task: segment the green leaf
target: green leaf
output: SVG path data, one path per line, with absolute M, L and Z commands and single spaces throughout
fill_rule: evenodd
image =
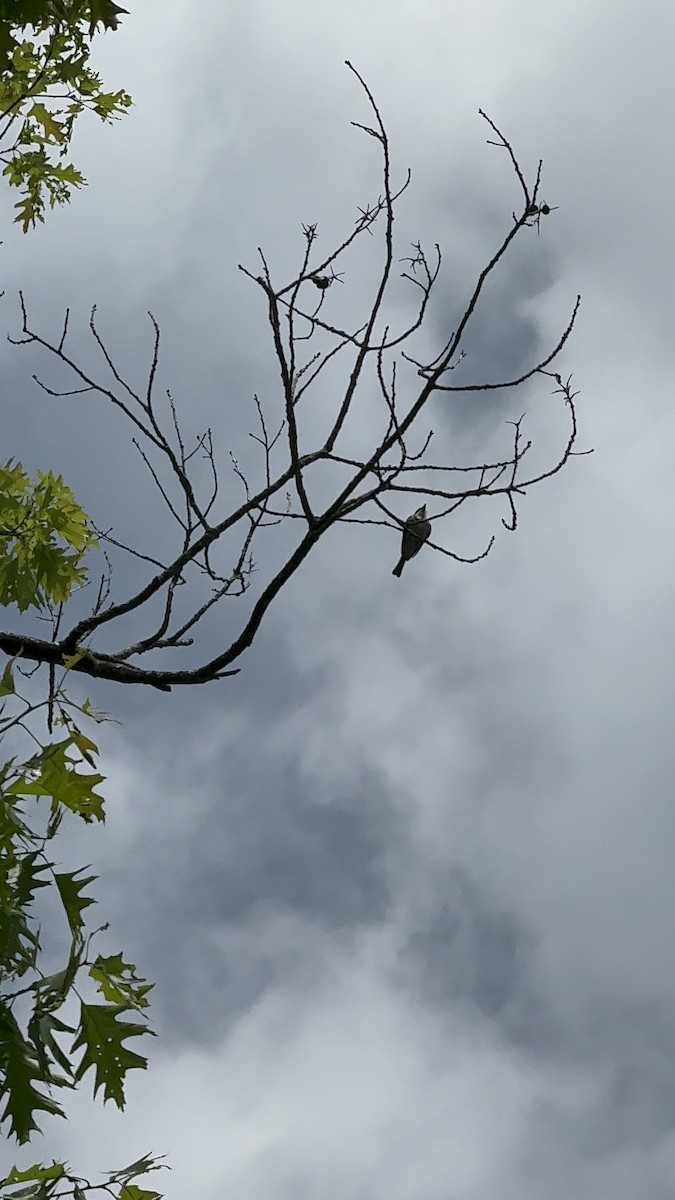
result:
M 37 889 L 49 886 L 49 880 L 40 877 L 51 865 L 43 860 L 40 851 L 32 851 L 20 857 L 18 864 L 18 869 L 14 892 L 15 903 L 21 908 L 25 908 L 31 904 L 34 898 L 34 893 Z
M 10 1133 L 22 1144 L 29 1140 L 31 1133 L 40 1130 L 33 1115 L 40 1110 L 55 1115 L 64 1116 L 63 1109 L 47 1095 L 38 1091 L 35 1084 L 46 1084 L 34 1049 L 24 1037 L 9 1007 L 0 998 L 0 1102 L 5 1101 L 5 1106 L 0 1116 L 0 1124 L 7 1119 L 10 1123 Z
M 19 1170 L 16 1166 L 11 1169 L 9 1174 L 2 1182 L 3 1188 L 21 1182 L 52 1180 L 57 1180 L 63 1177 L 65 1173 L 65 1164 L 54 1161 L 50 1166 L 43 1166 L 39 1164 L 35 1164 L 23 1170 Z
M 41 978 L 33 985 L 37 994 L 36 1005 L 36 1012 L 52 1012 L 61 1007 L 68 997 L 81 963 L 84 945 L 81 935 L 73 935 L 68 960 L 65 968 L 49 976 Z
M 43 127 L 46 137 L 50 140 L 60 143 L 64 141 L 63 124 L 56 120 L 51 112 L 46 108 L 44 104 L 35 102 L 28 112 L 28 117 L 32 117 Z
M 56 873 L 54 877 L 68 921 L 71 933 L 75 936 L 80 934 L 84 926 L 84 922 L 81 915 L 85 908 L 93 904 L 97 903 L 95 899 L 82 894 L 84 888 L 97 879 L 94 875 L 83 878 L 77 878 L 85 868 L 80 868 L 73 873 Z
M 43 997 L 39 997 L 35 1010 L 28 1027 L 28 1033 L 48 1071 L 50 1070 L 47 1058 L 48 1054 L 68 1076 L 72 1077 L 74 1073 L 74 1068 L 53 1035 L 57 1033 L 67 1033 L 72 1035 L 75 1031 L 73 1027 L 60 1020 L 52 1012 L 43 1012 L 39 1006 Z
M 24 764 L 24 775 L 6 788 L 7 794 L 25 796 L 51 796 L 54 809 L 61 804 L 87 822 L 94 820 L 104 821 L 103 798 L 93 789 L 106 778 L 99 774 L 85 774 L 77 771 L 78 762 L 68 756 L 67 750 L 76 743 L 72 735 L 58 743 L 49 744 L 37 755 Z
M 120 1169 L 114 1172 L 109 1175 L 109 1181 L 112 1183 L 123 1181 L 127 1182 L 132 1179 L 151 1172 L 162 1169 L 168 1169 L 167 1165 L 161 1161 L 162 1156 L 152 1156 L 147 1154 L 128 1166 Z
M 120 1188 L 119 1195 L 119 1200 L 162 1200 L 162 1194 L 153 1190 L 141 1188 L 134 1184 L 125 1184 Z
M 13 665 L 16 656 L 6 663 L 0 682 L 0 696 L 7 696 L 15 693 L 15 688 L 13 676 Z
M 83 1048 L 83 1056 L 75 1074 L 78 1082 L 91 1067 L 95 1068 L 94 1095 L 103 1087 L 104 1101 L 113 1100 L 121 1110 L 125 1105 L 124 1084 L 126 1073 L 132 1069 L 146 1069 L 147 1059 L 124 1046 L 124 1041 L 129 1038 L 151 1033 L 147 1025 L 121 1021 L 119 1015 L 127 1010 L 125 1006 L 117 1006 L 86 1004 L 82 1002 L 81 1007 L 80 1027 L 71 1051 Z
M 24 74 L 35 68 L 36 64 L 39 60 L 35 52 L 34 44 L 30 42 L 24 42 L 17 45 L 11 57 L 12 65 L 15 71 Z
M 92 0 L 87 6 L 90 16 L 90 34 L 94 33 L 98 22 L 102 23 L 104 27 L 114 30 L 118 28 L 120 16 L 122 14 L 128 15 L 128 11 L 119 6 L 111 0 Z
M 71 655 L 63 654 L 63 663 L 66 669 L 71 669 L 87 655 L 87 648 L 80 647 Z
M 5 974 L 13 974 L 20 977 L 35 965 L 39 944 L 37 934 L 31 929 L 26 910 L 33 898 L 33 892 L 45 883 L 39 877 L 43 867 L 34 865 L 37 852 L 22 853 L 20 847 L 15 845 L 14 839 L 21 836 L 22 829 L 12 818 L 11 810 L 4 796 L 0 805 L 0 963 Z
M 0 72 L 4 73 L 10 69 L 12 56 L 17 44 L 16 38 L 12 34 L 9 28 L 5 23 L 0 26 Z M 2 0 L 3 4 L 7 4 L 10 0 Z M 2 112 L 7 111 L 2 105 Z M 2 3 L 0 3 L 0 13 L 2 10 Z
M 92 754 L 98 754 L 98 748 L 96 744 L 82 732 L 74 726 L 71 731 L 72 742 L 77 748 L 82 756 L 91 766 L 95 766 L 95 761 Z
M 96 983 L 105 1000 L 112 1004 L 131 1008 L 142 1009 L 148 1007 L 147 993 L 155 986 L 136 976 L 136 968 L 134 964 L 124 962 L 121 954 L 105 957 L 99 955 L 94 964 L 90 967 L 89 974 Z
M 92 707 L 91 702 L 88 698 L 83 702 L 81 709 L 82 713 L 97 724 L 112 722 L 119 724 L 120 722 L 109 713 L 102 710 L 97 710 Z

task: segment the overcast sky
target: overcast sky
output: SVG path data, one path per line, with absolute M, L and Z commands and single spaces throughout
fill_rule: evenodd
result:
M 44 1139 L 10 1159 L 65 1157 L 81 1172 L 120 1166 L 146 1152 L 166 1153 L 173 1171 L 157 1182 L 172 1200 L 545 1200 L 671 1200 L 675 1189 L 675 810 L 672 803 L 674 418 L 672 80 L 675 15 L 661 0 L 560 0 L 255 2 L 135 0 L 120 32 L 99 40 L 105 82 L 131 90 L 136 106 L 114 130 L 85 125 L 72 155 L 90 184 L 30 237 L 4 232 L 5 327 L 16 333 L 19 286 L 41 328 L 57 330 L 64 305 L 73 305 L 73 346 L 85 360 L 91 303 L 128 371 L 142 370 L 149 307 L 164 331 L 163 373 L 191 434 L 210 424 L 220 450 L 244 453 L 253 393 L 279 394 L 261 294 L 237 269 L 265 249 L 276 278 L 285 278 L 302 255 L 301 223 L 317 221 L 324 250 L 380 190 L 376 144 L 349 125 L 370 118 L 346 57 L 367 77 L 389 129 L 397 175 L 414 172 L 396 224 L 401 257 L 418 237 L 446 253 L 440 294 L 453 314 L 506 232 L 520 197 L 504 154 L 487 144 L 479 106 L 507 133 L 529 175 L 544 157 L 543 198 L 559 208 L 506 259 L 469 335 L 462 379 L 502 378 L 542 357 L 564 327 L 578 291 L 584 300 L 575 332 L 557 365 L 579 387 L 580 457 L 522 500 L 517 533 L 506 533 L 496 502 L 433 531 L 440 544 L 470 555 L 497 534 L 488 559 L 468 567 L 426 549 L 393 580 L 399 541 L 391 531 L 350 525 L 335 531 L 284 590 L 234 679 L 169 697 L 101 686 L 88 692 L 125 725 L 100 731 L 109 815 L 105 830 L 73 833 L 72 852 L 99 872 L 100 918 L 112 921 L 108 953 L 122 948 L 156 984 L 149 1072 L 131 1076 L 124 1115 L 77 1096 L 71 1121 L 46 1123 Z M 99 402 L 45 401 L 29 378 L 45 364 L 31 350 L 4 350 L 5 454 L 63 472 L 97 523 L 160 539 L 161 514 L 129 449 L 129 429 Z M 545 379 L 516 396 L 434 401 L 433 428 L 457 456 L 508 445 L 509 421 L 525 412 L 543 458 L 561 444 L 560 410 Z M 443 305 L 430 316 L 428 346 L 443 343 Z

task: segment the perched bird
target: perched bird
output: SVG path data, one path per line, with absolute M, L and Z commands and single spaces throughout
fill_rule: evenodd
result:
M 405 562 L 417 554 L 431 533 L 431 524 L 426 517 L 426 504 L 422 506 L 407 518 L 402 536 L 401 557 L 391 573 L 400 578 Z

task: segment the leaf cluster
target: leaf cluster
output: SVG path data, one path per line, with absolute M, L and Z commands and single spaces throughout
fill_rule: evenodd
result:
M 20 463 L 9 460 L 0 469 L 0 605 L 16 604 L 21 612 L 30 607 L 43 608 L 50 603 L 62 604 L 87 580 L 82 561 L 87 551 L 97 544 L 86 514 L 61 476 L 38 471 L 35 481 L 31 480 Z
M 86 822 L 104 821 L 104 801 L 96 789 L 104 777 L 85 768 L 93 763 L 98 747 L 72 723 L 65 739 L 46 745 L 24 762 L 7 761 L 0 775 L 0 1123 L 8 1121 L 10 1133 L 23 1144 L 37 1128 L 36 1115 L 41 1111 L 64 1116 L 62 1107 L 53 1095 L 61 1088 L 74 1088 L 90 1069 L 94 1071 L 94 1095 L 102 1088 L 104 1098 L 124 1108 L 124 1082 L 128 1070 L 146 1067 L 146 1059 L 126 1046 L 128 1039 L 151 1032 L 139 1016 L 147 1006 L 151 985 L 137 975 L 135 965 L 124 960 L 123 954 L 89 956 L 94 931 L 87 936 L 85 911 L 96 902 L 89 889 L 96 879 L 85 870 L 59 871 L 48 849 L 68 811 Z M 59 970 L 46 976 L 41 968 L 41 931 L 32 907 L 40 889 L 50 889 L 49 909 L 60 910 L 70 936 L 64 963 Z M 40 831 L 38 816 L 29 824 L 25 806 L 32 801 L 49 801 L 49 813 Z M 63 1017 L 76 1010 L 76 1022 Z M 83 982 L 90 981 L 86 995 Z
M 68 153 L 76 120 L 86 109 L 108 122 L 122 114 L 133 103 L 126 90 L 108 91 L 90 63 L 91 42 L 99 26 L 116 31 L 123 9 L 110 0 L 0 0 L 0 161 L 4 163 L 3 173 L 11 186 L 19 188 L 23 193 L 15 208 L 24 232 L 44 219 L 46 201 L 51 208 L 70 199 L 71 191 L 86 184 L 83 174 L 70 162 L 60 162 Z
M 84 24 L 88 26 L 90 35 L 94 34 L 99 23 L 105 28 L 114 30 L 118 28 L 121 14 L 129 12 L 110 0 L 41 0 L 0 0 L 0 20 L 15 28 L 24 28 L 29 25 L 37 29 L 41 29 L 62 21 L 72 24 Z
M 116 1200 L 161 1200 L 161 1193 L 151 1189 L 141 1187 L 132 1181 L 165 1166 L 159 1158 L 145 1155 L 128 1166 L 113 1172 L 108 1172 L 100 1182 L 92 1183 L 87 1179 L 72 1173 L 65 1162 L 54 1161 L 48 1165 L 37 1163 L 23 1170 L 13 1167 L 4 1180 L 0 1180 L 0 1200 L 56 1200 L 60 1196 L 70 1195 L 75 1200 L 83 1200 L 91 1191 L 102 1191 Z

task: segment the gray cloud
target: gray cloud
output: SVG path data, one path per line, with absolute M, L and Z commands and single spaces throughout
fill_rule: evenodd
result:
M 133 1081 L 126 1115 L 93 1109 L 86 1095 L 74 1099 L 72 1122 L 45 1130 L 44 1156 L 63 1153 L 84 1170 L 121 1163 L 152 1147 L 170 1153 L 166 1194 L 369 1198 L 499 1200 L 664 1198 L 672 1196 L 673 1158 L 672 753 L 672 367 L 668 129 L 672 19 L 662 6 L 487 4 L 450 12 L 445 4 L 308 6 L 299 0 L 286 6 L 208 7 L 198 25 L 185 4 L 149 4 L 103 45 L 102 70 L 131 88 L 138 105 L 119 129 L 86 133 L 81 144 L 91 187 L 29 240 L 10 232 L 4 247 L 8 294 L 21 282 L 39 319 L 57 326 L 64 303 L 75 304 L 74 345 L 84 356 L 87 309 L 94 300 L 126 367 L 140 372 L 147 346 L 142 312 L 151 307 L 163 325 L 165 374 L 193 433 L 210 422 L 226 450 L 246 445 L 253 391 L 273 405 L 277 388 L 260 299 L 235 268 L 263 244 L 282 274 L 298 261 L 301 221 L 318 219 L 323 250 L 379 187 L 371 142 L 348 127 L 365 109 L 340 59 L 349 55 L 370 81 L 390 126 L 398 164 L 415 172 L 398 221 L 403 255 L 415 237 L 443 243 L 447 272 L 422 350 L 433 346 L 507 227 L 517 197 L 504 156 L 484 143 L 479 104 L 509 133 L 530 171 L 545 154 L 544 198 L 560 207 L 506 263 L 469 332 L 461 380 L 515 373 L 558 337 L 578 290 L 585 292 L 580 324 L 560 366 L 579 382 L 582 447 L 596 450 L 523 499 L 516 535 L 504 532 L 496 504 L 437 534 L 448 548 L 474 553 L 496 531 L 493 555 L 471 568 L 423 551 L 398 588 L 391 588 L 396 540 L 377 529 L 341 528 L 285 590 L 234 681 L 169 698 L 94 689 L 94 700 L 124 716 L 123 732 L 101 731 L 110 815 L 105 831 L 73 831 L 68 853 L 100 872 L 100 907 L 124 949 L 158 981 L 154 1010 L 161 1035 L 147 1076 Z M 64 401 L 47 407 L 29 384 L 32 356 L 4 351 L 13 453 L 62 469 L 88 507 L 112 513 L 120 527 L 158 537 L 160 517 L 140 473 L 127 475 L 128 434 L 111 414 Z M 437 400 L 430 418 L 441 455 L 487 454 L 509 437 L 505 422 L 524 411 L 542 462 L 565 434 L 547 381 L 491 401 Z M 352 265 L 352 281 L 333 300 L 346 311 L 361 294 L 367 261 Z M 357 438 L 375 418 L 366 395 Z M 409 303 L 402 288 L 391 310 L 401 320 Z M 147 54 L 161 21 L 163 52 Z

